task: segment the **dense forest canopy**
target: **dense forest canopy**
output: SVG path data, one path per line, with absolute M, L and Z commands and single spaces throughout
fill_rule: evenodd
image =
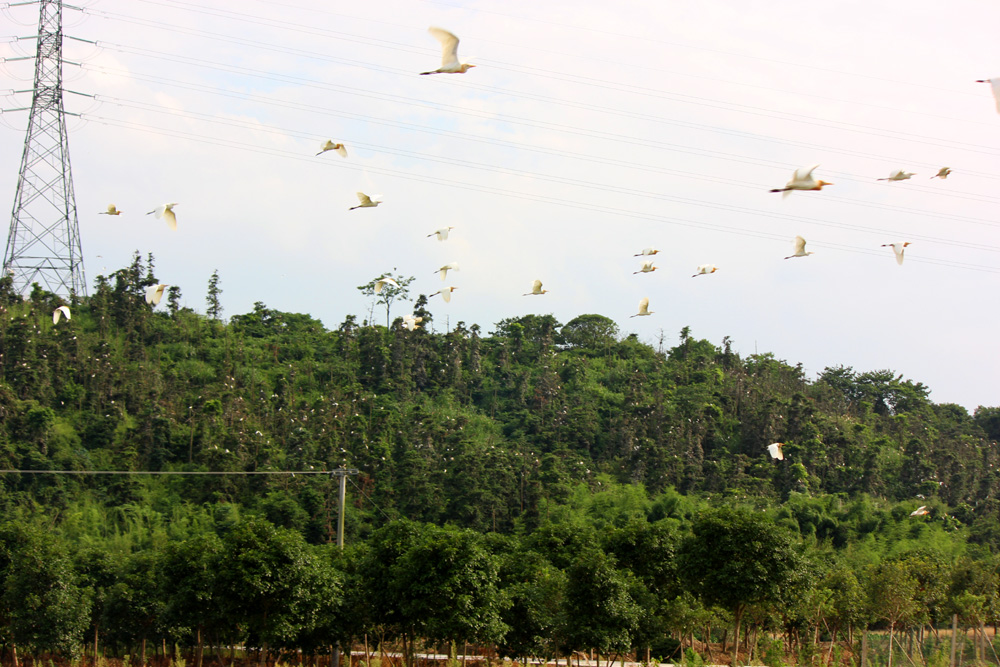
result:
M 731 626 L 744 650 L 767 654 L 763 630 L 784 630 L 787 651 L 807 651 L 823 635 L 855 651 L 854 629 L 878 626 L 889 630 L 943 623 L 955 612 L 969 628 L 997 620 L 1000 537 L 1000 408 L 934 404 L 927 387 L 892 371 L 829 367 L 815 380 L 771 354 L 740 355 L 682 330 L 676 347 L 653 349 L 595 313 L 561 323 L 544 314 L 502 320 L 488 333 L 461 322 L 445 333 L 431 333 L 434 316 L 420 295 L 413 311 L 423 325 L 410 331 L 389 309 L 409 299 L 403 275 L 398 290 L 373 297 L 371 325 L 351 316 L 331 331 L 306 314 L 279 312 L 257 302 L 252 312 L 221 319 L 219 274 L 210 280 L 208 317 L 181 307 L 176 287 L 157 310 L 144 301 L 145 289 L 156 282 L 153 259 L 136 256 L 131 266 L 97 279 L 93 296 L 64 300 L 37 288 L 24 300 L 0 279 L 0 469 L 234 472 L 358 469 L 348 488 L 346 551 L 334 549 L 338 481 L 327 476 L 79 476 L 6 472 L 1 475 L 0 640 L 11 650 L 76 652 L 108 643 L 120 654 L 158 641 L 320 651 L 362 636 L 403 643 L 475 641 L 513 657 L 562 655 L 595 648 L 610 656 L 648 647 L 662 657 Z M 69 304 L 73 318 L 52 324 L 52 310 Z M 772 460 L 766 447 L 783 441 L 784 461 Z M 886 599 L 910 600 L 889 610 Z

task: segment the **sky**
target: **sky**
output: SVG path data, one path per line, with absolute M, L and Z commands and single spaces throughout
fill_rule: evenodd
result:
M 183 304 L 204 313 L 208 279 L 218 270 L 225 317 L 250 312 L 257 301 L 279 311 L 308 313 L 333 330 L 350 314 L 367 320 L 372 303 L 355 288 L 388 272 L 414 277 L 412 296 L 456 286 L 450 303 L 431 297 L 435 331 L 477 322 L 487 334 L 504 318 L 551 313 L 563 324 L 582 314 L 601 313 L 651 345 L 676 345 L 683 327 L 719 346 L 726 335 L 741 355 L 770 352 L 815 378 L 827 367 L 848 365 L 859 371 L 890 369 L 930 388 L 933 402 L 1000 406 L 1000 307 L 1000 117 L 989 86 L 975 80 L 1000 76 L 1000 5 L 979 0 L 805 3 L 782 0 L 653 3 L 645 1 L 380 0 L 358 3 L 294 0 L 86 0 L 65 13 L 65 81 L 70 150 L 87 284 L 130 263 L 133 251 L 154 254 L 157 279 L 181 287 Z M 13 204 L 28 114 L 22 111 L 0 115 L 0 197 Z M 417 75 L 440 66 L 440 50 L 427 28 L 438 25 L 460 36 L 459 57 L 478 66 L 465 74 Z M 814 165 L 830 188 L 783 197 L 768 190 L 784 186 L 797 167 Z M 3 35 L 25 37 L 37 32 L 37 6 L 2 9 Z M 31 89 L 32 63 L 0 62 L 0 90 Z M 3 58 L 34 54 L 34 41 L 7 37 L 0 46 Z M 177 232 L 145 212 L 176 201 Z M 383 195 L 382 206 L 351 211 L 357 191 Z M 346 144 L 350 157 L 315 153 L 326 138 Z M 636 274 L 645 247 L 657 247 L 654 273 Z M 811 256 L 786 260 L 796 234 L 805 237 Z M 30 106 L 30 94 L 6 94 L 3 109 Z M 909 241 L 902 266 L 882 244 Z M 897 168 L 916 173 L 909 181 L 879 182 Z M 453 261 L 461 266 L 442 283 L 436 268 Z M 444 225 L 455 228 L 444 243 L 426 236 Z M 692 277 L 698 264 L 717 265 L 713 275 Z M 644 296 L 653 315 L 632 318 Z M 524 297 L 538 278 L 549 293 Z M 954 170 L 947 180 L 930 179 L 943 165 Z M 410 313 L 411 303 L 394 305 L 392 318 Z M 97 215 L 113 202 L 123 214 Z

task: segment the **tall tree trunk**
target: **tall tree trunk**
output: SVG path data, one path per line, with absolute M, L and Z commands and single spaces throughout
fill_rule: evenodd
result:
M 732 661 L 732 667 L 736 667 L 738 660 L 739 643 L 740 635 L 740 627 L 744 609 L 738 605 L 734 615 L 735 616 Z
M 98 659 L 99 655 L 98 650 L 98 626 L 99 625 L 95 624 L 94 629 L 93 647 L 94 653 L 94 663 L 95 667 L 98 665 Z M 15 667 L 17 667 L 16 654 L 15 656 Z
M 147 643 L 146 637 L 143 637 L 140 644 L 140 652 L 141 656 L 140 659 L 140 666 L 145 667 L 146 661 L 146 641 Z
M 202 627 L 200 624 L 197 628 L 196 641 L 197 641 L 196 658 L 196 667 L 202 667 L 203 663 L 203 648 Z
M 12 644 L 11 647 L 12 651 L 13 665 L 15 667 L 19 667 L 16 644 Z
M 952 623 L 951 641 L 950 660 L 950 667 L 956 667 L 955 657 L 956 659 L 957 637 L 957 621 L 958 617 L 957 614 L 953 614 Z
M 888 659 L 888 663 L 887 667 L 892 667 L 893 649 L 894 627 L 894 623 L 890 623 L 889 649 Z

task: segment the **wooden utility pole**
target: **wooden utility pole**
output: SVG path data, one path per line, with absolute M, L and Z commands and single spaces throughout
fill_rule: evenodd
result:
M 346 483 L 347 475 L 353 475 L 359 472 L 357 469 L 340 469 L 331 471 L 331 475 L 337 477 L 339 482 L 338 491 L 338 511 L 337 534 L 337 545 L 339 549 L 344 549 L 344 543 L 345 510 L 346 490 Z M 339 667 L 340 663 L 340 648 L 339 643 L 333 649 L 331 660 L 331 667 Z M 348 657 L 348 663 L 350 666 L 350 654 Z
M 958 618 L 957 614 L 953 614 L 952 625 L 951 640 L 950 663 L 950 667 L 955 667 L 957 634 L 957 624 Z

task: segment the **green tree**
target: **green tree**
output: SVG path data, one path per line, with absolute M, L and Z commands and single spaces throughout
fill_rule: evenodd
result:
M 376 305 L 384 306 L 386 313 L 386 327 L 389 328 L 391 321 L 391 308 L 393 303 L 399 301 L 409 301 L 409 286 L 416 278 L 412 276 L 408 277 L 393 272 L 397 270 L 394 266 L 393 271 L 384 273 L 378 278 L 374 279 L 363 285 L 356 287 L 365 297 L 374 297 L 372 308 Z M 396 285 L 382 281 L 389 279 L 394 281 Z
M 206 299 L 207 309 L 206 314 L 214 320 L 220 320 L 223 311 L 223 308 L 221 304 L 220 297 L 222 290 L 219 286 L 219 280 L 218 270 L 215 270 L 209 279 Z

